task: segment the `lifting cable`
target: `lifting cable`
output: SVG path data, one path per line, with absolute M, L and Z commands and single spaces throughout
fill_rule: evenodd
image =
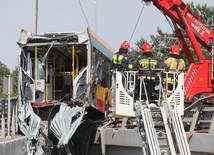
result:
M 142 13 L 145 6 L 145 2 L 144 5 L 143 5 L 138 18 L 133 31 L 129 41 L 130 44 L 131 41 L 133 36 L 136 29 L 138 23 L 140 19 Z M 80 0 L 78 0 L 80 6 L 86 21 L 88 26 L 89 26 L 89 22 L 88 21 L 85 13 L 81 3 Z
M 143 4 L 145 5 L 143 5 L 138 18 L 135 26 L 129 41 L 130 44 L 131 41 L 133 36 L 136 29 L 136 28 L 141 16 L 146 3 Z M 173 25 L 171 21 L 168 19 L 166 15 L 164 15 L 172 30 L 175 30 Z
M 164 15 L 171 28 L 173 31 L 174 33 L 175 29 L 173 25 L 172 21 L 170 21 L 168 17 L 165 15 Z
M 87 19 L 86 15 L 84 11 L 81 3 L 80 0 L 78 0 L 80 6 L 84 16 L 87 23 L 88 27 L 90 27 L 89 24 L 88 20 Z
M 134 29 L 130 38 L 129 43 L 131 42 L 133 36 L 136 29 L 138 23 L 142 14 L 143 10 L 145 6 L 145 3 L 144 3 L 141 10 L 136 23 Z

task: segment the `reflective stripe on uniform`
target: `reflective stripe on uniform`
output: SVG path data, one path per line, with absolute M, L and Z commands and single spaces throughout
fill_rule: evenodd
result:
M 139 63 L 141 67 L 142 68 L 147 69 L 152 68 L 156 68 L 157 62 L 156 60 L 151 59 L 150 61 L 147 59 L 141 59 L 139 62 Z
M 139 60 L 140 67 L 144 69 L 148 69 L 152 69 L 156 68 L 157 62 L 156 60 L 149 58 L 143 58 Z M 140 78 L 142 78 L 150 80 L 154 80 L 155 78 L 154 73 L 149 70 L 148 71 L 146 70 L 145 71 L 141 71 L 139 79 Z
M 114 55 L 113 58 L 113 63 L 116 64 L 122 64 L 122 61 L 124 56 L 122 55 Z
M 179 62 L 176 62 L 178 61 L 174 58 L 170 57 L 171 58 L 167 58 L 169 59 L 165 62 L 168 62 L 169 66 L 169 70 L 185 70 L 185 63 L 183 59 L 179 59 Z
M 155 80 L 156 77 L 150 76 L 140 76 L 139 79 L 141 78 L 151 80 Z

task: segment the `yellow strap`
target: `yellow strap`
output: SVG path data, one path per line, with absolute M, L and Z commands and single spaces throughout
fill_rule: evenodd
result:
M 150 80 L 155 80 L 155 77 L 151 76 L 153 77 L 149 76 L 140 76 L 139 79 L 142 78 Z

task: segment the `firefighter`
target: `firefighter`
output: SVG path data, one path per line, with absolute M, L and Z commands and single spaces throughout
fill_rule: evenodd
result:
M 187 68 L 186 67 L 184 60 L 180 57 L 181 48 L 177 45 L 172 45 L 170 48 L 169 52 L 169 56 L 164 62 L 166 65 L 167 63 L 167 69 L 170 71 L 183 71 Z
M 184 60 L 180 57 L 181 48 L 177 45 L 172 45 L 170 48 L 169 53 L 169 57 L 163 62 L 166 64 L 167 64 L 167 77 L 162 80 L 166 82 L 166 88 L 164 88 L 164 90 L 173 91 L 177 86 L 178 82 L 176 78 L 177 77 L 177 73 L 180 72 L 185 71 L 186 67 Z
M 153 98 L 152 96 L 154 93 L 154 81 L 156 78 L 156 71 L 152 69 L 154 69 L 157 68 L 158 64 L 158 63 L 155 57 L 153 56 L 152 51 L 152 46 L 147 42 L 146 42 L 142 45 L 141 49 L 142 55 L 139 56 L 137 60 L 139 73 L 139 81 L 137 87 L 136 99 L 139 98 L 139 93 L 138 95 L 140 88 L 140 78 L 143 78 L 145 82 L 146 86 L 147 94 L 149 99 Z M 145 96 L 146 92 L 144 90 L 146 89 L 143 89 L 142 92 L 142 97 L 145 98 Z
M 123 41 L 120 46 L 119 51 L 113 55 L 112 61 L 113 65 L 113 68 L 119 70 L 117 71 L 122 71 L 132 69 L 132 66 L 129 61 L 129 57 L 127 53 L 128 53 L 128 48 L 129 50 L 130 45 L 127 41 Z
M 142 55 L 139 56 L 137 60 L 139 70 L 139 74 L 140 78 L 142 76 L 145 78 L 150 79 L 154 79 L 154 72 L 149 70 L 150 69 L 154 69 L 156 68 L 158 63 L 155 57 L 153 56 L 152 51 L 152 46 L 147 42 L 146 42 L 142 45 L 141 49 Z M 141 72 L 141 69 L 145 69 L 147 70 L 148 68 L 148 71 L 142 70 Z

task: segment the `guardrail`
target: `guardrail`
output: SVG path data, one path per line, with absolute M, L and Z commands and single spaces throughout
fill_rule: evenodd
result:
M 0 99 L 0 118 L 1 122 L 0 124 L 1 138 L 11 138 L 11 136 L 16 134 L 18 131 L 18 125 L 17 121 L 18 117 L 18 97 L 13 97 L 15 98 L 10 98 L 9 103 L 7 98 Z

